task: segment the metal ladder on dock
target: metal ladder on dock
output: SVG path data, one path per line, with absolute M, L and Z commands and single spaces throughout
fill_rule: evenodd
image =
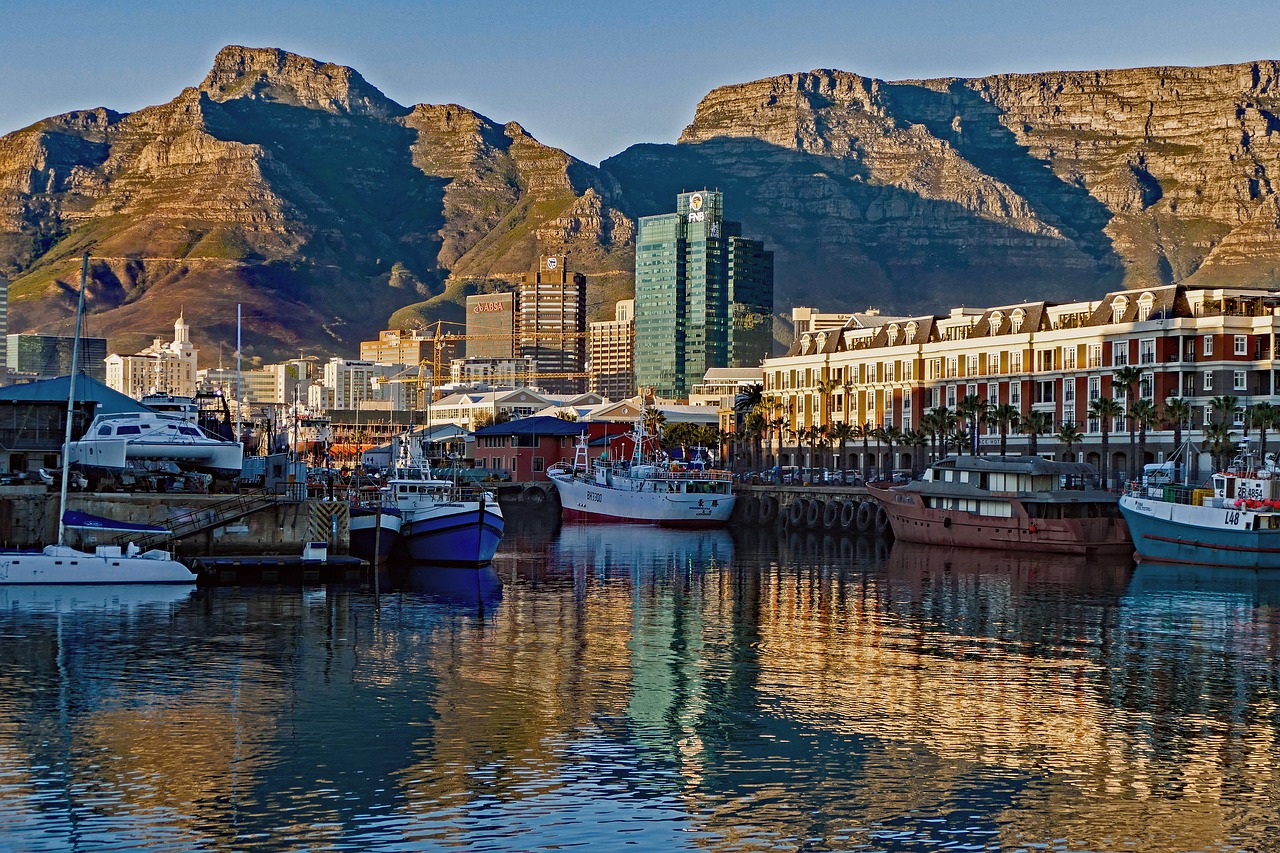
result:
M 114 543 L 123 547 L 131 542 L 144 551 L 161 546 L 171 541 L 221 526 L 276 504 L 281 496 L 261 490 L 254 490 L 238 494 L 227 500 L 193 510 L 170 521 L 168 530 L 140 536 L 125 534 L 115 537 Z

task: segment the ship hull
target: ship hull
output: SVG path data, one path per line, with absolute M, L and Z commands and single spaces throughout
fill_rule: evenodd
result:
M 732 513 L 736 499 L 734 495 L 646 492 L 630 489 L 613 488 L 579 479 L 552 477 L 560 498 L 563 519 L 593 522 L 655 524 L 663 526 L 693 528 L 712 528 L 726 525 Z
M 416 562 L 456 566 L 478 566 L 490 563 L 503 537 L 505 523 L 496 502 L 462 502 L 442 505 L 406 516 L 399 533 L 411 559 Z
M 1120 508 L 1133 534 L 1134 545 L 1139 559 L 1146 561 L 1232 568 L 1269 569 L 1280 568 L 1280 529 L 1255 529 L 1259 514 L 1236 508 L 1207 507 L 1164 502 L 1128 495 L 1121 499 Z
M 0 553 L 0 584 L 28 585 L 93 584 L 173 584 L 194 585 L 197 577 L 186 566 L 172 559 L 158 559 L 136 556 L 87 554 L 64 546 L 49 546 L 42 552 Z
M 400 539 L 402 524 L 402 516 L 398 509 L 384 508 L 379 514 L 376 510 L 365 507 L 353 507 L 349 523 L 350 539 L 350 553 L 370 562 L 385 563 Z
M 1031 519 L 1014 503 L 1014 514 L 1009 517 L 990 516 L 964 511 L 934 509 L 924 506 L 918 494 L 868 487 L 869 493 L 879 501 L 888 513 L 895 540 L 939 546 L 1039 552 L 1078 555 L 1132 553 L 1133 547 L 1128 528 L 1122 518 L 1110 517 L 1072 519 Z

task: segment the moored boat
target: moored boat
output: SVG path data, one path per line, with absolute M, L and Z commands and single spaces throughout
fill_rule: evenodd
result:
M 1140 560 L 1191 565 L 1260 569 L 1280 568 L 1280 480 L 1269 466 L 1256 470 L 1244 456 L 1225 471 L 1213 475 L 1206 489 L 1172 485 L 1148 486 L 1132 483 L 1118 504 L 1133 534 L 1135 549 Z
M 564 519 L 644 523 L 681 527 L 717 527 L 727 524 L 735 503 L 730 472 L 711 469 L 696 459 L 687 465 L 673 463 L 654 447 L 639 424 L 632 434 L 635 449 L 630 460 L 590 462 L 585 435 L 578 439 L 573 464 L 557 463 L 546 474 L 558 490 Z
M 1118 497 L 1100 488 L 1095 468 L 1083 463 L 1049 461 L 1037 456 L 1000 457 L 954 456 L 937 461 L 928 468 L 922 480 L 890 488 L 868 485 L 868 492 L 886 508 L 895 538 L 903 541 L 945 546 L 1035 551 L 1068 554 L 1126 553 L 1133 550 L 1128 529 L 1118 509 Z
M 374 563 L 383 564 L 389 559 L 400 538 L 403 521 L 402 514 L 398 506 L 353 502 L 350 508 L 349 529 L 351 554 Z

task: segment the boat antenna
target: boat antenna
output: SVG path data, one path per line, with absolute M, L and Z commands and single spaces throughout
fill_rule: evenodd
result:
M 87 273 L 89 261 L 89 252 L 85 251 L 83 255 L 76 318 L 76 325 L 70 369 L 68 399 L 62 456 L 62 466 L 59 505 L 58 535 L 57 542 L 59 546 L 65 544 L 65 511 L 68 495 L 69 471 L 69 458 L 75 397 L 76 379 L 78 364 L 79 347 L 82 330 Z

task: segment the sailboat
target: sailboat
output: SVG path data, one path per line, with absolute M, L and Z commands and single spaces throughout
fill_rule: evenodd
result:
M 104 530 L 136 530 L 134 526 L 67 512 L 71 434 L 75 400 L 75 391 L 89 257 L 86 252 L 83 258 L 75 337 L 73 347 L 64 439 L 57 542 L 39 551 L 0 552 L 0 584 L 194 584 L 197 576 L 164 550 L 141 551 L 137 546 L 99 545 L 90 553 L 66 545 L 67 526 L 81 526 Z

